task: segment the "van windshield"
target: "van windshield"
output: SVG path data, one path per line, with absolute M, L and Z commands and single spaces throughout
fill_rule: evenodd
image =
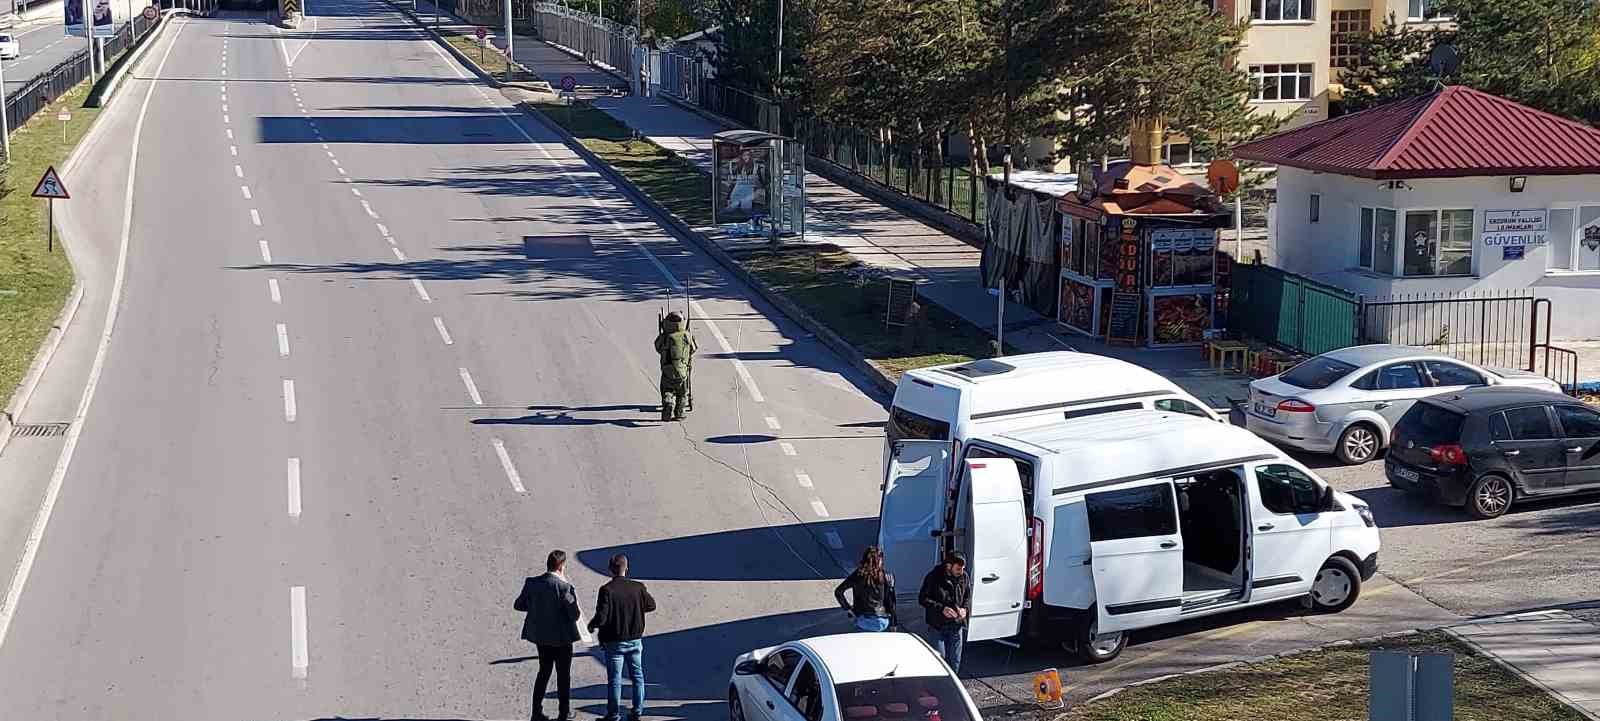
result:
M 950 440 L 950 423 L 934 419 L 911 412 L 899 407 L 893 407 L 886 426 L 886 434 L 888 443 L 892 444 L 902 440 Z

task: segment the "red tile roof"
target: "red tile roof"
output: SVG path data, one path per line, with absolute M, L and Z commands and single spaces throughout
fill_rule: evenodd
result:
M 1235 148 L 1237 158 L 1310 170 L 1378 179 L 1512 175 L 1551 175 L 1600 174 L 1600 130 L 1460 85 L 1431 93 L 1271 135 Z

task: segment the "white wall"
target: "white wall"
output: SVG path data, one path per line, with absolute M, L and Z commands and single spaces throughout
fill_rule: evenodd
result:
M 1405 180 L 1408 189 L 1388 190 L 1381 181 L 1279 167 L 1277 202 L 1278 266 L 1368 296 L 1426 293 L 1448 293 L 1529 289 L 1553 302 L 1552 337 L 1560 339 L 1600 339 L 1600 273 L 1549 272 L 1549 246 L 1528 247 L 1522 260 L 1504 260 L 1500 247 L 1486 247 L 1481 237 L 1485 210 L 1546 208 L 1572 204 L 1600 205 L 1600 175 L 1529 177 L 1524 193 L 1511 193 L 1507 177 Z M 1395 278 L 1358 268 L 1360 207 L 1383 207 L 1397 209 L 1397 235 L 1404 235 L 1404 214 L 1407 209 L 1473 209 L 1473 276 L 1439 278 Z M 1310 194 L 1320 193 L 1320 222 L 1309 222 Z

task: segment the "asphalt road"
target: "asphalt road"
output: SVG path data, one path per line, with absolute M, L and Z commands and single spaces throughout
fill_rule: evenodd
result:
M 54 12 L 43 12 L 26 22 L 6 31 L 16 36 L 19 42 L 21 55 L 17 58 L 4 61 L 5 91 L 7 95 L 18 90 L 38 76 L 48 71 L 77 52 L 88 47 L 85 38 L 65 36 L 64 20 L 58 4 L 53 4 Z
M 827 591 L 846 554 L 871 536 L 883 412 L 836 357 L 761 306 L 706 259 L 663 235 L 540 126 L 473 81 L 383 7 L 324 3 L 317 34 L 287 34 L 245 17 L 188 20 L 170 29 L 115 105 L 108 132 L 123 132 L 160 68 L 141 132 L 125 285 L 102 375 L 0 654 L 0 718 L 513 718 L 526 715 L 530 651 L 509 602 L 552 547 L 575 553 L 572 574 L 589 609 L 608 555 L 623 550 L 660 601 L 646 646 L 655 715 L 719 718 L 730 658 L 748 648 L 843 625 Z M 683 425 L 655 421 L 655 313 L 678 298 L 678 281 L 696 298 L 697 410 Z M 600 664 L 582 658 L 574 678 L 584 711 L 603 706 Z M 83 165 L 125 154 L 128 139 L 106 137 Z M 116 218 L 79 218 L 87 233 L 105 235 L 119 225 Z
M 509 601 L 553 546 L 575 553 L 572 574 L 588 609 L 610 553 L 626 552 L 661 602 L 645 645 L 653 717 L 719 719 L 730 658 L 751 647 L 843 628 L 827 590 L 874 531 L 883 411 L 848 367 L 689 247 L 666 236 L 536 122 L 469 77 L 386 6 L 364 0 L 313 2 L 314 30 L 285 32 L 243 15 L 175 22 L 133 75 L 67 180 L 76 194 L 62 218 L 87 285 L 83 319 L 71 329 L 24 422 L 69 421 L 78 402 L 74 372 L 97 379 L 87 413 L 68 438 L 14 441 L 0 460 L 0 566 L 29 572 L 0 649 L 0 718 L 312 719 L 345 717 L 505 719 L 526 715 L 530 649 Z M 1385 530 L 1384 571 L 1354 608 L 1336 616 L 1309 616 L 1290 603 L 1139 634 L 1120 660 L 1078 669 L 1062 654 L 975 643 L 963 670 L 981 701 L 992 708 L 1027 699 L 1034 670 L 1067 665 L 1072 700 L 1157 675 L 1349 638 L 1446 623 L 1466 614 L 1593 597 L 1591 505 L 1551 503 L 1481 524 L 1391 498 L 1372 468 L 1323 470 L 1332 482 L 1370 498 Z M 681 303 L 680 287 L 695 297 L 697 411 L 682 425 L 654 421 L 654 316 Z M 137 148 L 124 282 L 101 374 L 89 372 L 119 247 L 129 149 Z M 32 560 L 26 555 L 28 520 L 58 467 L 61 490 Z M 581 712 L 603 709 L 600 665 L 581 658 L 575 672 Z

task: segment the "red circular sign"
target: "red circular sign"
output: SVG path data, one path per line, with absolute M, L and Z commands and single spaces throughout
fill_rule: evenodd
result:
M 479 26 L 481 27 L 477 27 L 475 32 L 477 39 L 481 40 L 485 39 L 488 33 L 487 28 Z
M 142 13 L 145 20 L 154 20 L 158 16 L 159 12 L 155 6 L 147 6 Z

